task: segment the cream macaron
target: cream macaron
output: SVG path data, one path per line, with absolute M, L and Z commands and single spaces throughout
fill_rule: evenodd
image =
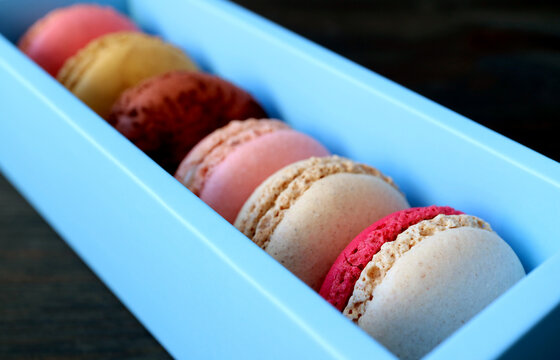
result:
M 327 272 L 338 255 L 353 238 L 369 224 L 393 212 L 409 207 L 408 203 L 391 179 L 370 166 L 336 156 L 319 158 L 315 157 L 286 166 L 271 176 L 256 189 L 242 208 L 234 224 L 241 231 L 308 285 L 316 290 L 320 287 Z
M 103 118 L 107 118 L 113 105 L 123 91 L 150 77 L 174 70 L 183 70 L 194 71 L 198 68 L 182 50 L 156 37 L 137 32 L 118 32 L 99 37 L 92 41 L 88 45 L 66 61 L 58 73 L 57 79 L 75 95 Z

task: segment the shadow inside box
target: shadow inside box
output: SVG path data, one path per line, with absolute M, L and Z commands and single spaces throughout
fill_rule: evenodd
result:
M 557 338 L 560 331 L 560 304 L 546 317 L 535 326 L 523 337 L 519 341 L 506 351 L 503 355 L 498 358 L 501 360 L 524 359 L 534 358 L 535 359 L 560 359 L 560 348 L 550 345 L 557 342 Z

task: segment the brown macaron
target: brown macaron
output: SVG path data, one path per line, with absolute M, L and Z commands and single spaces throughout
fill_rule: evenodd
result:
M 250 118 L 265 118 L 266 113 L 250 94 L 231 83 L 216 76 L 197 72 L 183 71 L 175 71 L 148 79 L 136 86 L 125 91 L 114 105 L 108 120 L 114 127 L 165 169 L 173 173 L 187 153 L 204 137 L 216 129 L 225 125 L 232 120 L 244 120 Z

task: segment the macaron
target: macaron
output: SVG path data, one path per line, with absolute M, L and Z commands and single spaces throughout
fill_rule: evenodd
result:
M 74 55 L 91 41 L 105 34 L 122 31 L 137 31 L 138 29 L 132 21 L 109 7 L 90 4 L 79 4 L 53 10 L 32 25 L 19 41 L 18 46 L 21 50 L 51 75 L 56 76 L 59 70 L 67 59 Z
M 318 290 L 333 262 L 339 254 L 353 238 L 369 224 L 393 212 L 409 207 L 408 202 L 391 179 L 373 167 L 337 156 L 313 157 L 287 166 L 273 174 L 256 189 L 243 206 L 233 225 L 313 289 Z
M 108 118 L 109 123 L 169 172 L 174 173 L 182 160 L 197 143 L 208 134 L 232 120 L 241 120 L 267 117 L 266 113 L 249 93 L 231 83 L 216 76 L 193 71 L 174 71 L 152 77 L 125 91 L 116 101 Z
M 194 147 L 181 163 L 175 175 L 177 179 L 232 224 L 241 207 L 258 185 L 275 172 L 289 164 L 314 156 L 326 156 L 331 153 L 317 141 L 309 136 L 294 130 L 281 121 L 270 119 L 252 119 L 244 121 L 234 121 L 210 134 Z
M 136 32 L 120 32 L 102 36 L 92 41 L 75 55 L 67 60 L 57 75 L 57 79 L 87 105 L 104 118 L 108 116 L 114 103 L 123 91 L 150 77 L 174 70 L 196 70 L 196 67 L 183 51 L 168 43 L 164 42 L 156 37 Z
M 401 359 L 418 359 L 426 354 L 524 276 L 525 272 L 518 258 L 509 245 L 496 234 L 486 222 L 474 216 L 464 214 L 449 207 L 430 206 L 422 208 L 411 208 L 388 215 L 362 231 L 340 254 L 330 269 L 320 290 L 320 295 Z

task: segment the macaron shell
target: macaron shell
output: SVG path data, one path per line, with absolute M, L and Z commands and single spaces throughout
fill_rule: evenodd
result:
M 357 163 L 351 160 L 334 155 L 325 157 L 314 157 L 291 164 L 278 171 L 265 180 L 251 195 L 242 208 L 235 222 L 235 227 L 237 228 L 262 248 L 266 249 L 270 236 L 277 225 L 282 219 L 285 212 L 313 183 L 325 177 L 339 173 L 367 174 L 381 179 L 397 189 L 391 178 L 385 176 L 376 169 L 364 164 Z
M 451 229 L 463 227 L 467 227 L 487 230 L 492 231 L 490 225 L 479 218 L 466 214 L 450 216 L 441 214 L 433 218 L 421 221 L 409 227 L 397 236 L 394 240 L 384 243 L 379 250 L 363 268 L 360 274 L 359 279 L 355 282 L 351 296 L 348 300 L 343 312 L 347 317 L 353 320 L 357 320 L 363 314 L 368 303 L 372 296 L 374 290 L 383 280 L 394 264 L 408 252 L 412 248 L 416 246 L 424 240 L 437 233 Z
M 127 32 L 121 32 L 103 36 L 89 43 L 87 47 L 68 60 L 57 75 L 57 79 L 85 103 L 102 117 L 107 118 L 115 101 L 123 91 L 137 84 L 144 79 L 173 70 L 196 70 L 194 63 L 179 49 L 155 37 L 139 33 Z
M 393 213 L 377 221 L 363 230 L 359 235 L 354 238 L 335 260 L 325 279 L 320 291 L 320 295 L 341 311 L 346 307 L 349 299 L 353 292 L 356 281 L 360 278 L 362 271 L 384 244 L 393 241 L 410 227 L 422 221 L 434 218 L 439 215 L 458 215 L 463 213 L 450 207 L 442 206 L 427 206 L 407 209 Z
M 201 191 L 204 187 L 207 179 L 217 165 L 221 162 L 238 147 L 259 137 L 275 131 L 290 128 L 287 124 L 279 120 L 273 119 L 248 119 L 243 121 L 233 120 L 226 125 L 214 131 L 199 142 L 188 154 L 182 161 L 174 176 L 180 181 L 180 182 L 191 190 L 195 195 L 199 196 Z
M 382 217 L 409 206 L 406 200 L 399 191 L 379 177 L 363 174 L 340 173 L 325 177 L 315 182 L 285 213 L 283 218 L 274 231 L 265 249 L 271 255 L 311 287 L 318 290 L 327 272 L 338 255 L 355 236 L 367 226 Z
M 106 34 L 121 31 L 137 31 L 138 29 L 132 21 L 109 7 L 105 7 L 89 4 L 79 4 L 54 10 L 32 25 L 20 40 L 18 45 L 21 50 L 54 77 L 67 59 L 74 55 L 92 40 Z
M 236 148 L 218 164 L 206 180 L 199 197 L 232 224 L 242 206 L 259 184 L 276 171 L 291 163 L 314 156 L 325 156 L 329 154 L 328 150 L 315 140 L 306 135 L 290 129 L 284 129 L 263 135 Z
M 404 359 L 415 359 L 424 355 L 524 276 L 524 270 L 514 252 L 496 233 L 485 230 L 465 227 L 440 232 L 426 239 L 411 249 L 393 265 L 380 285 L 375 288 L 372 300 L 368 302 L 365 312 L 358 320 L 359 326 L 379 341 L 397 356 Z

